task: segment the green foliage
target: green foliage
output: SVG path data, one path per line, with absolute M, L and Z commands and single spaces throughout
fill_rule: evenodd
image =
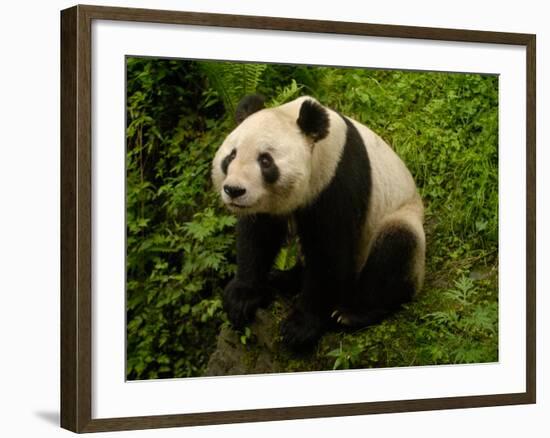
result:
M 335 358 L 333 369 L 349 369 L 358 362 L 360 356 L 363 352 L 363 348 L 360 344 L 356 343 L 348 348 L 344 349 L 341 343 L 339 348 L 330 351 L 325 355 Z
M 202 62 L 201 66 L 208 78 L 212 88 L 221 98 L 229 115 L 234 115 L 237 104 L 242 97 L 255 92 L 261 75 L 268 66 L 264 64 L 238 63 L 223 62 Z
M 437 296 L 422 296 L 416 302 L 408 305 L 402 313 L 378 325 L 350 335 L 343 335 L 338 349 L 324 352 L 328 359 L 335 358 L 333 367 L 342 369 L 372 367 L 491 362 L 498 360 L 498 307 L 489 281 L 473 282 L 467 275 L 454 282 L 454 288 L 433 291 Z
M 215 105 L 204 106 L 202 87 L 190 87 L 205 81 L 196 63 L 129 58 L 128 63 L 127 195 L 127 376 L 132 379 L 201 375 L 213 346 L 222 318 L 220 292 L 225 282 L 234 272 L 234 230 L 235 218 L 219 211 L 216 196 L 212 192 L 209 179 L 211 158 L 223 136 L 224 124 L 218 133 L 209 129 L 222 113 Z
M 246 345 L 248 341 L 249 342 L 253 335 L 251 330 L 249 327 L 245 327 L 244 331 L 242 333 L 239 338 L 240 342 L 244 345 Z
M 317 96 L 320 100 L 367 125 L 392 145 L 408 165 L 416 180 L 426 205 L 428 223 L 437 212 L 437 224 L 451 245 L 455 236 L 472 244 L 481 245 L 497 239 L 498 195 L 498 78 L 494 76 L 467 74 L 425 73 L 326 68 L 320 72 L 320 92 Z
M 439 345 L 425 345 L 423 351 L 433 357 L 434 363 L 439 363 L 443 357 L 443 363 L 464 363 L 487 362 L 493 360 L 498 352 L 496 343 L 491 341 L 497 336 L 498 328 L 498 307 L 496 302 L 490 302 L 486 300 L 479 300 L 477 296 L 480 292 L 471 279 L 465 276 L 455 281 L 454 288 L 443 292 L 443 303 L 447 303 L 447 309 L 429 313 L 423 317 L 426 329 L 435 328 L 445 339 L 446 348 L 442 349 Z
M 274 267 L 280 270 L 287 270 L 293 267 L 296 263 L 298 259 L 299 255 L 299 246 L 298 241 L 294 238 L 289 244 L 282 248 L 275 260 Z
M 276 92 L 274 96 L 270 102 L 270 107 L 275 107 L 291 101 L 296 98 L 299 97 L 303 86 L 298 85 L 296 81 L 292 79 L 289 85 L 282 87 L 277 87 Z
M 383 323 L 354 333 L 335 332 L 324 337 L 315 355 L 306 359 L 290 357 L 281 351 L 281 371 L 291 371 L 498 361 L 498 77 L 486 75 L 412 72 L 281 65 L 205 62 L 128 58 L 127 67 L 127 375 L 129 379 L 201 376 L 215 345 L 220 326 L 227 323 L 221 305 L 221 291 L 235 271 L 235 219 L 222 209 L 210 183 L 210 165 L 215 152 L 232 127 L 235 105 L 243 95 L 259 91 L 273 107 L 305 94 L 313 95 L 323 103 L 366 124 L 394 147 L 412 171 L 426 205 L 427 271 L 424 291 L 405 309 Z M 280 252 L 274 265 L 281 270 L 291 268 L 300 254 L 295 240 Z M 241 343 L 249 348 L 254 342 L 254 333 L 247 329 L 238 335 Z

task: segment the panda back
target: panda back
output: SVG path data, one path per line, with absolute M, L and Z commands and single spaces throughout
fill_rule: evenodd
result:
M 361 238 L 357 270 L 361 269 L 367 259 L 374 236 L 384 223 L 397 220 L 407 224 L 411 230 L 423 238 L 422 224 L 423 220 L 423 206 L 413 178 L 405 164 L 390 146 L 380 137 L 366 126 L 356 121 L 353 121 L 363 140 L 369 158 L 371 171 L 371 189 L 368 210 Z

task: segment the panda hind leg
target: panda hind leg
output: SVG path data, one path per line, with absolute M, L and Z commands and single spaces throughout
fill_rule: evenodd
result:
M 377 234 L 365 266 L 359 276 L 356 289 L 348 299 L 332 313 L 332 318 L 337 324 L 353 328 L 360 328 L 379 323 L 384 319 L 399 310 L 403 304 L 411 300 L 421 286 L 424 266 L 424 237 L 422 227 L 419 231 L 407 224 L 393 221 L 381 228 Z

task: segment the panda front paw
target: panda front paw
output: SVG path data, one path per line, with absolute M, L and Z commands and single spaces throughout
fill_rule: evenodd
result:
M 299 309 L 294 309 L 286 319 L 281 324 L 281 337 L 283 342 L 287 348 L 294 352 L 306 352 L 310 350 L 315 346 L 322 335 L 326 327 L 325 321 L 321 318 L 311 313 L 305 312 Z
M 240 329 L 253 320 L 257 309 L 268 305 L 272 300 L 274 293 L 273 289 L 265 286 L 253 286 L 236 278 L 234 278 L 226 287 L 223 294 L 223 307 L 230 321 L 234 327 Z

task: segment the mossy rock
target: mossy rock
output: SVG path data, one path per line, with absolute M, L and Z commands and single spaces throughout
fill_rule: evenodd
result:
M 277 360 L 276 346 L 277 339 L 277 322 L 272 313 L 265 309 L 259 309 L 251 326 L 252 337 L 244 344 L 239 333 L 229 326 L 223 326 L 219 334 L 216 349 L 210 357 L 205 375 L 210 376 L 275 373 L 281 369 Z

